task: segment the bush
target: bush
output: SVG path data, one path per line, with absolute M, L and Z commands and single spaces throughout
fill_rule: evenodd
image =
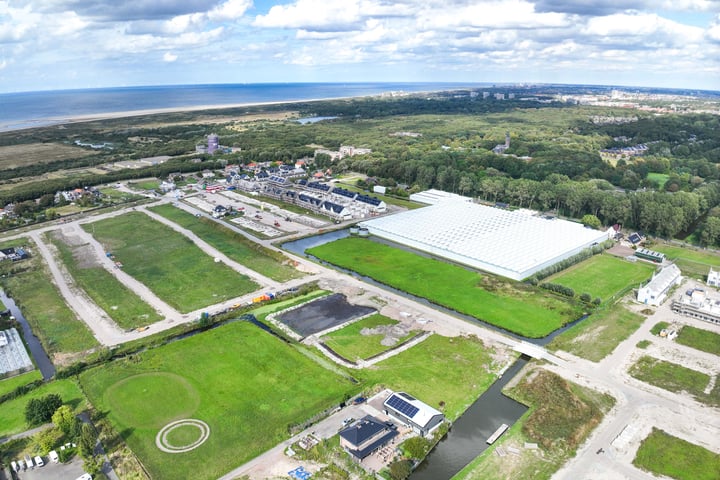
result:
M 572 298 L 576 295 L 573 289 L 562 285 L 547 282 L 540 284 L 540 288 L 541 288 Z
M 403 443 L 401 448 L 405 455 L 410 458 L 420 460 L 424 458 L 430 450 L 431 446 L 431 442 L 423 437 L 417 436 L 408 439 Z
M 588 293 L 582 293 L 580 296 L 580 300 L 586 303 L 590 303 L 592 298 L 590 294 Z
M 412 472 L 412 464 L 410 460 L 399 460 L 394 462 L 390 466 L 390 475 L 393 480 L 403 480 L 407 478 Z

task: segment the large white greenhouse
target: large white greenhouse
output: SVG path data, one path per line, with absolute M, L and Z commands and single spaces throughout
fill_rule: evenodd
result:
M 521 280 L 594 244 L 608 239 L 608 233 L 584 227 L 580 224 L 564 220 L 542 216 L 537 212 L 526 210 L 513 211 L 455 200 L 450 200 L 426 207 L 362 222 L 359 226 L 368 228 L 370 233 L 397 243 L 475 268 L 493 273 L 516 280 Z

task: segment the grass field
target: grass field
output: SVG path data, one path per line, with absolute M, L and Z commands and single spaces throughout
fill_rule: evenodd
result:
M 544 291 L 521 284 L 489 275 L 485 275 L 451 264 L 425 257 L 365 239 L 349 237 L 307 250 L 308 253 L 338 266 L 352 270 L 394 287 L 508 330 L 529 337 L 543 337 L 568 322 L 579 318 L 582 312 L 580 307 Z
M 704 448 L 668 434 L 660 429 L 654 428 L 649 436 L 643 440 L 633 461 L 634 465 L 655 475 L 662 475 L 679 480 L 717 480 L 720 476 L 720 455 Z
M 281 282 L 296 278 L 300 278 L 304 275 L 290 264 L 290 260 L 281 253 L 270 250 L 223 226 L 206 218 L 198 218 L 185 211 L 170 205 L 164 205 L 151 208 L 150 210 L 193 232 L 205 241 L 235 261 L 274 280 Z
M 525 375 L 509 392 L 511 396 L 530 406 L 529 411 L 501 437 L 500 441 L 489 448 L 454 476 L 452 480 L 492 480 L 525 479 L 542 480 L 549 479 L 574 454 L 578 447 L 600 422 L 606 412 L 612 408 L 614 401 L 611 397 L 566 381 L 555 374 L 542 369 L 538 369 Z M 501 457 L 493 453 L 498 446 L 517 448 L 520 452 L 519 456 Z M 539 443 L 541 449 L 533 451 L 522 448 L 525 442 Z
M 708 396 L 703 392 L 710 380 L 710 376 L 704 373 L 673 363 L 647 356 L 642 356 L 629 370 L 630 375 L 637 379 L 666 390 L 678 393 L 684 391 L 691 395 L 699 401 L 716 405 L 720 402 L 718 395 L 720 389 L 716 388 Z
M 651 249 L 665 254 L 667 258 L 674 261 L 681 270 L 683 274 L 698 278 L 705 279 L 711 266 L 715 269 L 720 268 L 720 255 L 710 251 L 659 243 L 648 247 Z
M 681 344 L 706 352 L 720 356 L 720 335 L 714 332 L 690 326 L 683 326 L 678 336 L 675 341 Z
M 137 211 L 82 226 L 104 245 L 105 251 L 112 252 L 123 265 L 125 271 L 146 285 L 160 298 L 183 313 L 209 306 L 256 290 L 259 286 L 249 278 L 236 272 L 222 263 L 216 263 L 189 239 L 143 214 Z
M 76 146 L 72 146 L 59 143 L 34 143 L 20 145 L 4 146 L 0 147 L 0 169 L 4 170 L 29 165 L 48 163 L 52 162 L 96 155 L 99 152 L 84 149 Z
M 128 187 L 138 190 L 155 190 L 159 188 L 160 184 L 160 180 L 142 180 L 144 181 L 132 182 L 128 182 Z
M 552 340 L 548 348 L 556 350 L 563 350 L 591 361 L 598 362 L 608 355 L 622 342 L 638 329 L 645 320 L 641 315 L 629 311 L 620 304 L 615 304 L 593 313 L 586 319 L 575 325 Z
M 660 189 L 662 189 L 669 178 L 669 175 L 660 173 L 651 172 L 647 174 L 647 179 L 651 181 L 657 182 L 658 185 Z
M 32 398 L 39 398 L 47 395 L 53 393 L 59 394 L 65 404 L 69 405 L 78 413 L 86 408 L 86 400 L 75 380 L 71 379 L 65 379 L 63 380 L 55 380 L 49 383 L 43 385 L 22 396 L 0 404 L 0 437 L 10 435 L 24 431 L 28 428 L 25 418 L 25 407 L 28 401 Z
M 359 388 L 347 380 L 322 368 L 289 345 L 248 322 L 237 322 L 142 353 L 133 360 L 119 361 L 81 374 L 81 383 L 95 407 L 108 414 L 111 421 L 154 478 L 187 478 L 190 471 L 195 479 L 214 479 L 286 439 L 288 425 L 308 419 L 323 409 L 339 402 Z M 188 417 L 208 422 L 211 434 L 206 442 L 194 450 L 180 454 L 163 453 L 155 445 L 155 436 L 167 422 Z
M 343 328 L 330 333 L 321 338 L 331 349 L 343 357 L 352 361 L 359 359 L 366 359 L 392 348 L 392 346 L 385 346 L 380 343 L 385 336 L 381 333 L 370 335 L 362 335 L 360 331 L 366 328 L 371 329 L 380 326 L 391 326 L 400 323 L 395 320 L 379 314 L 375 314 L 351 324 Z M 400 338 L 396 345 L 400 344 L 413 336 L 418 332 L 414 331 Z
M 22 272 L 3 277 L 0 282 L 8 295 L 14 300 L 32 327 L 34 333 L 41 341 L 48 353 L 67 353 L 84 351 L 99 345 L 85 323 L 78 319 L 65 303 L 62 297 L 55 286 L 50 280 L 51 276 L 40 256 L 36 255 L 25 261 L 27 269 Z M 14 244 L 26 245 L 36 252 L 35 246 L 26 238 Z M 9 244 L 1 244 L 0 249 L 4 247 Z
M 376 364 L 371 368 L 358 371 L 353 373 L 363 379 L 367 385 L 383 385 L 394 390 L 404 391 L 430 405 L 443 411 L 450 420 L 455 420 L 495 380 L 496 375 L 489 372 L 491 361 L 490 354 L 481 341 L 474 337 L 449 338 L 438 335 L 432 335 L 419 344 L 392 357 Z M 440 408 L 440 402 L 444 402 L 445 408 Z
M 35 370 L 11 377 L 0 380 L 0 396 L 13 391 L 18 387 L 28 384 L 36 380 L 42 379 L 42 375 L 39 370 L 35 369 Z
M 637 262 L 633 263 L 608 254 L 598 254 L 547 279 L 548 282 L 560 284 L 573 289 L 577 294 L 588 293 L 594 298 L 598 297 L 605 301 L 630 286 L 637 285 L 650 279 L 655 270 L 654 266 L 644 262 Z
M 65 243 L 55 235 L 48 236 L 58 250 L 60 257 L 66 268 L 75 281 L 90 297 L 103 310 L 123 329 L 130 329 L 145 325 L 152 324 L 164 318 L 159 314 L 103 267 L 96 263 L 83 261 L 82 255 L 92 255 L 93 251 L 87 252 L 87 245 L 81 245 L 74 248 Z

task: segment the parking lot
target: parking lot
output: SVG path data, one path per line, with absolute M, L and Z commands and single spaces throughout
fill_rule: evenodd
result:
M 84 473 L 82 462 L 79 458 L 75 458 L 70 462 L 64 464 L 60 463 L 53 463 L 45 456 L 42 460 L 46 463 L 41 467 L 35 467 L 17 473 L 17 477 L 21 480 L 75 480 Z

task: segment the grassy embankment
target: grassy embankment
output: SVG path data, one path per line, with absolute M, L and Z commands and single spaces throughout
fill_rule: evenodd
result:
M 537 368 L 524 371 L 522 379 L 506 393 L 530 407 L 527 413 L 496 443 L 485 451 L 455 476 L 455 480 L 481 479 L 485 480 L 516 479 L 530 479 L 537 480 L 548 479 L 570 458 L 574 455 L 578 447 L 601 421 L 605 413 L 612 408 L 614 401 L 611 397 L 569 382 L 550 372 Z M 519 449 L 520 454 L 500 457 L 492 452 L 498 447 Z M 538 443 L 538 450 L 524 449 L 525 442 Z
M 372 329 L 377 327 L 397 325 L 398 321 L 379 314 L 375 314 L 359 321 L 353 323 L 343 328 L 330 333 L 320 339 L 334 351 L 346 359 L 353 361 L 360 359 L 366 359 L 381 353 L 397 345 L 399 345 L 415 335 L 418 331 L 411 331 L 401 338 L 399 338 L 397 344 L 390 346 L 384 346 L 381 342 L 385 336 L 383 333 L 365 334 L 360 333 L 364 329 Z
M 611 353 L 620 343 L 626 339 L 640 327 L 645 320 L 643 316 L 627 310 L 623 305 L 618 303 L 607 307 L 593 313 L 585 320 L 575 325 L 553 339 L 547 347 L 554 350 L 563 350 L 591 361 L 598 362 Z
M 54 244 L 65 267 L 75 281 L 101 309 L 102 308 L 122 329 L 131 329 L 157 322 L 163 318 L 137 295 L 123 284 L 114 276 L 99 264 L 92 261 L 83 260 L 83 256 L 91 256 L 95 253 L 86 244 L 75 246 L 70 246 L 55 235 L 50 234 L 47 238 Z
M 720 356 L 720 335 L 714 332 L 687 325 L 688 326 L 683 326 L 675 342 L 709 353 Z
M 21 239 L 1 244 L 0 248 L 22 245 L 27 246 L 33 254 L 30 259 L 3 265 L 0 270 L 3 274 L 0 282 L 8 295 L 14 300 L 49 354 L 82 352 L 98 345 L 85 323 L 78 319 L 68 307 L 56 287 L 50 280 L 51 276 L 31 240 Z M 8 271 L 13 273 L 5 276 Z
M 519 283 L 486 274 L 481 274 L 456 265 L 429 258 L 365 239 L 349 237 L 307 250 L 308 253 L 338 266 L 352 270 L 381 282 L 465 314 L 528 337 L 542 337 L 581 315 L 581 307 L 547 292 Z
M 301 278 L 303 274 L 291 265 L 291 261 L 281 253 L 270 250 L 223 226 L 206 218 L 198 218 L 185 211 L 170 205 L 162 205 L 148 209 L 193 232 L 209 244 L 226 255 L 231 259 L 274 280 L 281 282 L 296 278 Z
M 632 262 L 607 254 L 599 254 L 588 259 L 546 279 L 549 282 L 563 285 L 572 289 L 579 295 L 583 293 L 589 293 L 592 298 L 600 298 L 605 302 L 628 288 L 649 280 L 655 270 L 655 266 L 642 262 Z
M 39 370 L 35 369 L 35 370 L 11 377 L 0 380 L 0 396 L 4 395 L 15 390 L 18 387 L 26 385 L 36 380 L 42 379 L 42 375 Z
M 112 252 L 123 265 L 125 271 L 149 287 L 157 296 L 182 313 L 186 313 L 249 293 L 260 287 L 248 277 L 236 272 L 222 263 L 216 263 L 189 239 L 142 213 L 133 212 L 82 226 L 104 245 L 105 251 Z
M 30 428 L 26 423 L 25 416 L 25 407 L 28 401 L 33 398 L 39 398 L 54 393 L 59 394 L 65 404 L 69 405 L 78 413 L 86 408 L 86 400 L 78 385 L 74 379 L 65 379 L 63 380 L 55 380 L 39 387 L 24 395 L 0 404 L 0 437 L 18 433 Z
M 643 440 L 633 461 L 634 465 L 655 475 L 661 475 L 680 480 L 717 480 L 720 476 L 720 455 L 704 448 L 668 434 L 660 429 L 654 428 L 649 436 Z
M 698 401 L 713 406 L 720 406 L 720 384 L 717 383 L 709 394 L 705 394 L 704 391 L 710 380 L 710 375 L 673 363 L 647 356 L 642 356 L 629 370 L 630 375 L 637 379 L 663 389 L 677 393 L 686 392 L 692 396 Z
M 648 247 L 654 250 L 665 254 L 667 258 L 675 262 L 685 276 L 686 275 L 705 280 L 710 267 L 716 269 L 720 268 L 720 256 L 712 252 L 686 247 L 658 243 Z

